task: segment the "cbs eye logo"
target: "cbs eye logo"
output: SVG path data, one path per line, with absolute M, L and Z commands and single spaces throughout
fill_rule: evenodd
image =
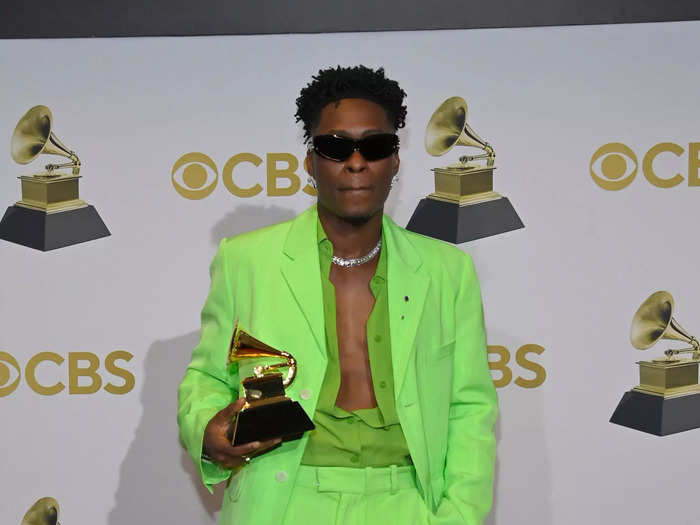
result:
M 188 199 L 193 200 L 203 199 L 213 192 L 217 185 L 219 176 L 217 167 L 211 158 L 202 153 L 196 152 L 191 152 L 180 157 L 173 166 L 171 173 L 171 181 L 176 191 L 182 196 Z M 205 167 L 205 166 L 213 172 L 213 177 Z M 177 173 L 183 168 L 181 173 Z
M 4 397 L 12 393 L 18 386 L 20 381 L 21 373 L 20 365 L 14 357 L 8 353 L 0 350 L 0 397 Z M 16 376 L 12 381 L 13 371 Z
M 589 167 L 591 176 L 596 183 L 604 189 L 612 191 L 623 189 L 631 183 L 637 175 L 638 167 L 638 163 L 636 155 L 629 147 L 621 143 L 611 143 L 603 145 L 594 153 L 591 159 Z M 599 176 L 596 171 L 600 172 L 603 176 Z
M 266 190 L 267 196 L 288 196 L 296 194 L 300 189 L 309 196 L 316 196 L 316 191 L 307 184 L 302 190 L 301 178 L 296 172 L 299 167 L 299 160 L 292 153 L 266 153 L 265 160 L 254 153 L 242 152 L 234 155 L 227 160 L 221 171 L 221 179 L 227 190 L 236 197 L 245 198 L 256 196 Z M 178 195 L 190 200 L 200 200 L 210 195 L 218 185 L 219 172 L 215 163 L 208 155 L 200 152 L 192 152 L 182 155 L 174 164 L 171 171 L 171 182 Z M 263 170 L 255 170 L 264 164 L 266 189 L 258 182 L 248 186 L 238 177 L 241 164 L 249 166 L 241 169 L 261 175 Z
M 609 191 L 616 191 L 627 187 L 633 182 L 639 170 L 639 163 L 637 155 L 630 147 L 622 143 L 615 142 L 604 145 L 597 149 L 592 156 L 589 165 L 589 173 L 595 183 L 600 187 Z M 680 159 L 685 153 L 685 149 L 676 143 L 664 142 L 653 146 L 644 154 L 641 165 L 641 171 L 649 183 L 660 188 L 669 188 L 677 186 L 686 179 L 681 173 L 658 173 L 653 163 L 661 154 L 672 155 Z M 700 143 L 689 143 L 688 148 L 687 171 L 688 186 L 700 186 Z

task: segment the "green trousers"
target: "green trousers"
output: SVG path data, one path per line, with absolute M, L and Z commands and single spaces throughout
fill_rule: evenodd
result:
M 375 468 L 315 467 L 301 465 L 285 516 L 283 525 L 387 525 L 392 523 L 404 525 L 424 525 L 429 523 L 428 510 L 416 486 L 415 471 L 412 466 Z

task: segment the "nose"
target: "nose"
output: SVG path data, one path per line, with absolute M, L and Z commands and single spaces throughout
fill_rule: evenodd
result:
M 367 167 L 367 161 L 358 150 L 355 150 L 350 157 L 346 160 L 345 165 L 345 169 L 350 172 L 354 173 L 364 171 Z

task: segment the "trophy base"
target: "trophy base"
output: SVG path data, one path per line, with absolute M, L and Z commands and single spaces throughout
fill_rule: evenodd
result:
M 670 398 L 665 398 L 658 395 L 644 393 L 634 390 L 625 392 L 609 422 L 658 436 L 664 436 L 693 429 L 700 428 L 700 393 Z
M 300 438 L 305 431 L 312 430 L 316 427 L 299 403 L 288 399 L 289 400 L 258 406 L 252 406 L 240 412 L 234 423 L 232 442 L 234 446 L 254 441 L 263 441 L 280 437 L 285 441 L 289 441 Z
M 7 209 L 0 223 L 0 239 L 43 251 L 48 251 L 108 236 L 110 233 L 94 207 L 90 205 L 84 207 L 53 213 L 49 213 L 21 206 L 13 205 Z
M 510 202 L 505 196 L 496 199 L 462 206 L 430 198 L 425 198 L 420 201 L 406 228 L 411 231 L 431 237 L 456 244 L 503 233 L 525 227 Z

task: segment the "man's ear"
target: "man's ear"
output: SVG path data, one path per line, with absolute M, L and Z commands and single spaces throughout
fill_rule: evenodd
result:
M 400 160 L 398 152 L 396 152 L 393 156 L 393 175 L 396 175 L 398 172 L 400 164 Z
M 313 176 L 313 166 L 311 158 L 311 152 L 309 151 L 308 150 L 303 162 L 304 168 L 304 169 L 309 175 Z

